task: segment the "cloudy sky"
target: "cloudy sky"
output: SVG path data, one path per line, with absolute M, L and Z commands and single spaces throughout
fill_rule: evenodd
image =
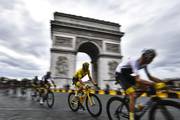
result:
M 150 65 L 150 72 L 155 75 L 162 78 L 173 77 L 180 77 L 180 55 L 179 51 L 180 39 L 180 0 L 133 0 L 129 1 L 125 0 L 0 0 L 0 76 L 14 77 L 18 78 L 25 77 L 31 77 L 35 75 L 42 75 L 49 69 L 50 57 L 49 50 L 51 46 L 50 33 L 50 22 L 53 18 L 53 12 L 57 11 L 87 17 L 103 20 L 119 23 L 121 26 L 121 31 L 125 32 L 125 36 L 122 39 L 121 46 L 122 44 L 122 55 L 126 58 L 130 56 L 139 56 L 142 49 L 145 48 L 152 48 L 156 49 L 158 53 L 158 57 L 154 60 L 152 65 Z

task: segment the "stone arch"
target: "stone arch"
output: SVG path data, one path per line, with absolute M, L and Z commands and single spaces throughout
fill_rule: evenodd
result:
M 97 80 L 100 87 L 103 88 L 106 86 L 104 81 L 109 79 L 113 79 L 113 73 L 116 66 L 121 60 L 121 52 L 120 45 L 121 37 L 125 34 L 120 31 L 120 26 L 119 24 L 106 21 L 93 19 L 80 16 L 73 15 L 56 12 L 54 14 L 54 20 L 51 21 L 51 37 L 52 41 L 51 56 L 51 60 L 50 71 L 52 72 L 52 76 L 55 78 L 55 82 L 61 87 L 65 84 L 72 84 L 71 80 L 75 72 L 76 66 L 76 56 L 77 52 L 84 52 L 88 54 L 92 59 L 93 71 L 93 77 Z

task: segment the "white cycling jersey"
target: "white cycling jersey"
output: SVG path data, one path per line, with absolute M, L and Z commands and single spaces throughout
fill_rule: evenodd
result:
M 130 58 L 129 58 L 127 62 L 123 62 L 118 65 L 116 69 L 116 72 L 121 73 L 122 71 L 121 72 L 122 68 L 129 69 L 133 70 L 132 71 L 132 75 L 136 76 L 139 75 L 138 69 L 139 70 L 147 67 L 147 64 L 141 65 L 139 65 L 138 59 Z

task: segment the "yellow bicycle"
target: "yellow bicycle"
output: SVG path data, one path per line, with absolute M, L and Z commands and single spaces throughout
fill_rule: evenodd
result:
M 86 107 L 91 116 L 96 117 L 97 117 L 101 114 L 102 110 L 102 105 L 99 98 L 95 94 L 91 93 L 91 87 L 89 85 L 85 85 L 85 86 L 82 91 L 83 92 L 79 92 L 78 96 L 76 97 L 74 92 L 69 93 L 68 99 L 68 103 L 71 110 L 75 112 L 79 110 L 77 109 L 81 109 L 79 108 L 85 109 L 84 106 L 85 103 L 86 105 Z
M 32 84 L 31 89 L 31 97 L 33 101 L 39 101 L 40 97 L 39 92 L 40 94 L 40 86 L 37 84 Z
M 33 101 L 34 100 L 39 101 L 41 99 L 42 99 L 44 103 L 46 101 L 48 107 L 51 108 L 53 107 L 55 99 L 54 97 L 54 93 L 52 92 L 50 88 L 43 86 L 39 86 L 33 89 L 34 91 L 32 92 L 34 92 L 31 96 Z

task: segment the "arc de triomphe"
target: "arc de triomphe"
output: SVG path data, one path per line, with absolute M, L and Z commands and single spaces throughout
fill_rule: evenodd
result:
M 121 62 L 121 48 L 120 44 L 121 38 L 124 34 L 124 33 L 120 31 L 120 25 L 116 23 L 109 22 L 90 18 L 55 12 L 54 15 L 54 20 L 51 20 L 51 37 L 52 41 L 51 56 L 51 62 L 50 71 L 52 72 L 52 76 L 55 78 L 55 82 L 61 87 L 65 84 L 71 84 L 71 80 L 67 79 L 72 77 L 75 72 L 76 64 L 76 54 L 79 52 L 83 52 L 88 54 L 91 58 L 93 78 L 97 81 L 98 85 L 102 88 L 104 88 L 106 83 L 104 80 L 114 79 L 114 71 L 118 63 Z

